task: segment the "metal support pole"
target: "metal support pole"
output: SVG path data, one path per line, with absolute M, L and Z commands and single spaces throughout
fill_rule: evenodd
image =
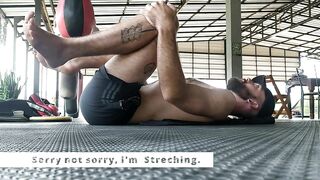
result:
M 211 58 L 210 59 L 211 55 L 211 51 L 210 44 L 211 41 L 207 41 L 208 45 L 208 78 L 210 79 L 211 78 L 210 74 L 211 72 L 211 68 L 210 64 Z
M 17 24 L 18 24 L 15 16 L 14 19 L 14 25 L 13 30 L 14 28 L 13 37 L 13 55 L 12 70 L 14 72 L 16 72 L 16 45 L 17 29 Z
M 192 77 L 194 77 L 194 42 L 192 42 Z
M 263 39 L 264 37 L 264 24 L 262 22 L 262 25 L 261 30 L 262 28 L 261 33 Z
M 311 6 L 311 2 L 312 1 L 308 0 L 308 12 L 309 10 L 308 14 L 309 12 L 309 17 L 313 17 L 312 16 L 311 10 L 312 10 Z
M 16 40 L 18 36 L 18 32 L 17 29 L 18 24 L 22 19 L 22 17 L 14 17 L 14 23 L 13 30 L 14 28 L 13 37 L 14 37 L 13 40 L 13 64 L 12 69 L 14 73 L 16 70 Z
M 28 53 L 29 45 L 28 41 L 25 41 L 26 47 L 26 54 L 25 56 L 26 60 L 25 58 L 26 63 L 25 70 L 25 77 L 26 79 L 24 80 L 27 80 L 28 76 L 28 68 L 29 60 Z M 28 95 L 27 91 L 28 87 L 28 83 L 25 83 L 24 87 L 25 89 L 25 99 L 27 99 L 27 93 Z
M 271 76 L 273 74 L 272 61 L 272 54 L 270 46 L 268 49 L 269 49 L 269 56 L 270 66 L 270 70 Z
M 59 106 L 59 96 L 60 98 L 59 93 L 59 73 L 57 70 L 56 77 L 56 95 L 55 104 L 58 108 Z
M 227 79 L 230 79 L 232 77 L 237 77 L 242 78 L 242 54 L 241 33 L 241 1 L 235 0 L 229 0 L 227 1 L 226 2 L 226 18 L 227 22 L 226 27 L 226 55 Z
M 277 33 L 278 27 L 278 22 L 277 24 L 278 19 L 277 21 L 277 15 L 275 15 L 275 33 Z
M 33 93 L 38 94 L 39 96 L 40 79 L 40 69 L 39 62 L 35 59 L 34 62 L 34 86 Z M 41 0 L 35 0 L 35 24 L 39 26 L 41 25 Z M 35 58 L 37 57 L 33 57 Z
M 50 6 L 53 14 L 55 17 L 56 12 L 54 7 L 54 3 L 53 0 L 50 0 Z
M 291 8 L 290 11 L 290 20 L 292 26 L 293 23 L 293 8 Z

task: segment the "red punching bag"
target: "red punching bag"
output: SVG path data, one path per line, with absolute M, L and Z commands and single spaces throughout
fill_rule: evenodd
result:
M 64 37 L 77 37 L 87 35 L 91 33 L 92 29 L 95 25 L 95 21 L 93 7 L 90 0 L 59 0 L 57 9 L 56 20 L 57 25 L 61 36 Z

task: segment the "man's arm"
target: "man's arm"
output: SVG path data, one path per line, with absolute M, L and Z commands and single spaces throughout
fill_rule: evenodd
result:
M 159 30 L 158 33 L 158 42 L 157 57 L 159 78 L 160 84 L 160 88 L 163 96 L 165 100 L 174 105 L 180 109 L 186 112 L 197 115 L 209 117 L 215 119 L 224 119 L 232 111 L 233 107 L 234 98 L 232 94 L 226 90 L 218 89 L 208 86 L 204 86 L 204 83 L 199 84 L 199 82 L 195 83 L 187 83 L 183 73 L 178 53 L 178 49 L 176 44 L 174 31 L 166 30 Z
M 171 30 L 170 31 L 170 27 L 166 27 L 158 30 L 157 56 L 157 65 L 159 76 L 160 87 L 163 95 L 166 100 L 170 102 L 173 102 L 182 98 L 184 95 L 183 93 L 186 87 L 186 81 L 182 69 L 178 53 L 177 45 L 175 40 L 176 36 L 176 32 Z
M 183 73 L 179 57 L 177 43 L 176 44 L 177 20 L 176 15 L 174 10 L 161 2 L 156 3 L 158 4 L 152 4 L 153 7 L 149 7 L 149 12 L 147 13 L 148 19 L 150 19 L 156 27 L 158 31 L 157 58 L 157 62 L 159 76 L 160 88 L 164 99 L 185 112 L 217 119 L 224 118 L 233 110 L 235 100 L 232 93 L 226 90 L 210 88 L 191 83 L 187 83 Z

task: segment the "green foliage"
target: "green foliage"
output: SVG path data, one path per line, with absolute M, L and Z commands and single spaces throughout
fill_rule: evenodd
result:
M 14 72 L 7 73 L 6 71 L 3 76 L 0 72 L 0 100 L 17 99 L 21 91 L 22 87 L 22 86 L 19 85 L 21 78 L 16 76 Z

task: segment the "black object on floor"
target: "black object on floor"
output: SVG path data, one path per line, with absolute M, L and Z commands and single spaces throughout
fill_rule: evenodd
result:
M 215 152 L 214 168 L 0 168 L 0 179 L 12 179 L 16 178 L 29 179 L 191 179 L 271 179 L 320 179 L 320 121 L 280 122 L 270 125 L 249 125 L 189 126 L 91 126 L 76 121 L 63 123 L 18 123 L 12 124 L 3 122 L 0 127 L 0 151 L 29 152 L 150 152 Z
M 29 107 L 28 102 L 27 100 L 9 100 L 7 101 L 0 101 L 0 111 L 2 115 L 0 116 L 12 116 L 9 114 L 12 114 L 13 116 L 13 111 L 23 111 L 26 118 L 28 118 L 32 116 L 37 116 L 38 114 Z M 3 115 L 6 114 L 7 112 L 7 115 Z
M 153 120 L 144 122 L 139 125 L 158 126 L 177 125 L 242 125 L 247 124 L 245 125 L 258 124 L 273 124 L 275 123 L 275 119 L 274 117 L 270 117 L 258 118 L 257 117 L 250 119 L 240 118 L 234 117 L 230 117 L 224 120 L 218 120 L 210 122 L 196 122 L 184 121 L 180 120 L 166 119 L 161 121 Z

